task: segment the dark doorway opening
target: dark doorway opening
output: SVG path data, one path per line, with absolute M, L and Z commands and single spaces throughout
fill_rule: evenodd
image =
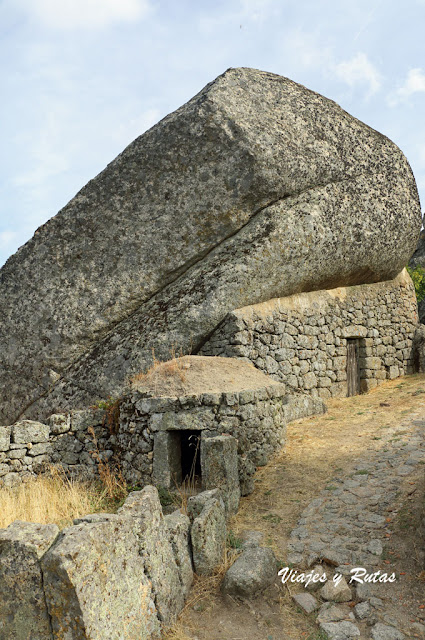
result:
M 181 475 L 183 483 L 186 480 L 200 481 L 201 475 L 200 449 L 201 437 L 201 431 L 189 430 L 183 430 L 180 432 L 181 436 L 181 467 L 182 473 Z
M 352 396 L 360 394 L 360 340 L 357 338 L 349 338 L 347 341 L 347 396 Z

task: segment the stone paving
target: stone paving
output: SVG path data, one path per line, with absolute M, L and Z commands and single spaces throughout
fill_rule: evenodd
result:
M 425 463 L 425 419 L 411 419 L 397 427 L 379 430 L 376 447 L 367 449 L 361 457 L 353 460 L 351 468 L 345 470 L 328 485 L 319 496 L 304 509 L 295 529 L 291 533 L 288 548 L 287 564 L 299 570 L 321 562 L 344 575 L 349 580 L 352 567 L 364 567 L 371 573 L 378 571 L 391 573 L 391 568 L 385 569 L 383 554 L 391 527 L 389 513 L 396 502 L 400 485 L 419 470 L 418 465 Z M 383 597 L 379 599 L 381 584 L 359 584 L 346 601 L 355 599 L 360 601 L 353 609 L 344 604 L 335 605 L 328 602 L 323 603 L 318 612 L 317 622 L 331 640 L 346 640 L 352 638 L 371 638 L 375 640 L 401 640 L 409 638 L 425 638 L 425 626 L 417 622 L 413 635 L 408 635 L 412 630 L 400 629 L 395 614 L 396 604 Z M 319 583 L 321 599 L 326 599 L 322 593 L 324 586 Z

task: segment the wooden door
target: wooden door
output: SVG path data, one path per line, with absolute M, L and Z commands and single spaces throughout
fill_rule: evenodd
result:
M 360 375 L 359 352 L 359 339 L 347 339 L 347 396 L 352 396 L 360 394 Z

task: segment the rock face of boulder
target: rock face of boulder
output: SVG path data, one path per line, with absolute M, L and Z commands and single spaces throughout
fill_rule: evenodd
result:
M 416 249 L 411 258 L 409 262 L 409 266 L 414 269 L 414 268 L 419 267 L 425 270 L 425 229 L 421 230 L 419 238 Z M 418 303 L 418 308 L 419 320 L 421 324 L 425 324 L 425 300 L 423 300 Z M 425 223 L 425 215 L 422 222 Z
M 44 414 L 92 403 L 95 399 L 120 393 L 126 377 L 149 364 L 153 352 L 167 360 L 171 345 L 195 353 L 229 310 L 298 292 L 391 279 L 404 267 L 415 248 L 421 220 L 415 180 L 404 156 L 391 141 L 343 111 L 337 104 L 281 76 L 250 69 L 230 69 L 202 90 L 198 95 L 133 142 L 7 262 L 0 272 L 0 421 L 10 423 L 22 415 L 41 418 Z
M 425 228 L 420 233 L 417 245 L 415 250 L 409 261 L 409 266 L 412 268 L 418 267 L 425 268 Z M 425 223 L 425 217 L 423 221 Z
M 53 640 L 44 592 L 43 577 L 40 562 L 43 555 L 53 543 L 59 534 L 59 528 L 55 525 L 43 525 L 16 521 L 6 529 L 0 530 L 0 636 L 1 640 L 14 639 L 30 640 L 36 638 L 43 640 Z

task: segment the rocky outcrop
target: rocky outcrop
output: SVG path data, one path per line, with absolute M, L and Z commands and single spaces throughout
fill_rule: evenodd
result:
M 159 633 L 159 623 L 149 580 L 144 573 L 143 561 L 137 552 L 137 538 L 132 528 L 132 520 L 110 515 L 102 519 L 97 517 L 93 522 L 87 521 L 65 529 L 56 544 L 52 546 L 42 559 L 45 592 L 54 638 L 60 640 L 80 640 L 84 638 L 99 640 L 106 638 L 118 640 L 124 632 L 126 637 L 137 637 L 144 640 Z
M 130 494 L 125 503 L 118 511 L 119 515 L 132 518 L 133 530 L 137 538 L 137 547 L 144 566 L 144 571 L 150 582 L 155 596 L 155 603 L 159 618 L 164 624 L 168 625 L 175 621 L 177 615 L 184 606 L 184 600 L 187 593 L 187 584 L 182 582 L 172 544 L 169 539 L 170 531 L 165 522 L 157 490 L 154 486 L 147 486 L 141 491 Z
M 343 111 L 337 104 L 285 78 L 252 69 L 229 69 L 186 104 L 132 143 L 8 261 L 0 272 L 0 372 L 1 422 L 9 424 L 23 415 L 40 419 L 47 414 L 93 403 L 98 398 L 121 393 L 126 377 L 149 364 L 153 352 L 167 359 L 171 345 L 195 353 L 230 310 L 299 292 L 393 279 L 406 264 L 415 247 L 421 219 L 415 182 L 405 157 L 391 141 Z
M 34 638 L 42 640 L 52 640 L 52 633 L 45 598 L 43 576 L 40 563 L 42 557 L 49 547 L 53 544 L 59 533 L 57 525 L 43 525 L 16 521 L 6 529 L 0 530 L 0 639 L 5 640 L 30 640 Z
M 131 493 L 117 514 L 95 513 L 76 519 L 73 525 L 60 532 L 56 525 L 41 525 L 17 521 L 0 531 L 0 640 L 7 640 L 106 640 L 118 640 L 122 638 L 148 640 L 159 637 L 161 630 L 172 624 L 183 607 L 193 580 L 191 544 L 191 523 L 188 517 L 178 511 L 164 518 L 156 489 L 150 485 L 141 491 Z M 216 531 L 212 526 L 211 537 L 215 539 Z M 222 535 L 226 538 L 225 521 Z M 220 498 L 223 516 L 224 506 Z M 206 528 L 203 535 L 209 536 Z
M 188 502 L 188 513 L 192 521 L 191 536 L 194 570 L 197 575 L 211 575 L 214 571 L 223 561 L 227 531 L 225 506 L 219 490 L 213 489 L 199 494 L 190 498 Z
M 425 228 L 420 233 L 417 245 L 415 250 L 409 261 L 409 267 L 414 268 L 419 266 L 425 269 Z

